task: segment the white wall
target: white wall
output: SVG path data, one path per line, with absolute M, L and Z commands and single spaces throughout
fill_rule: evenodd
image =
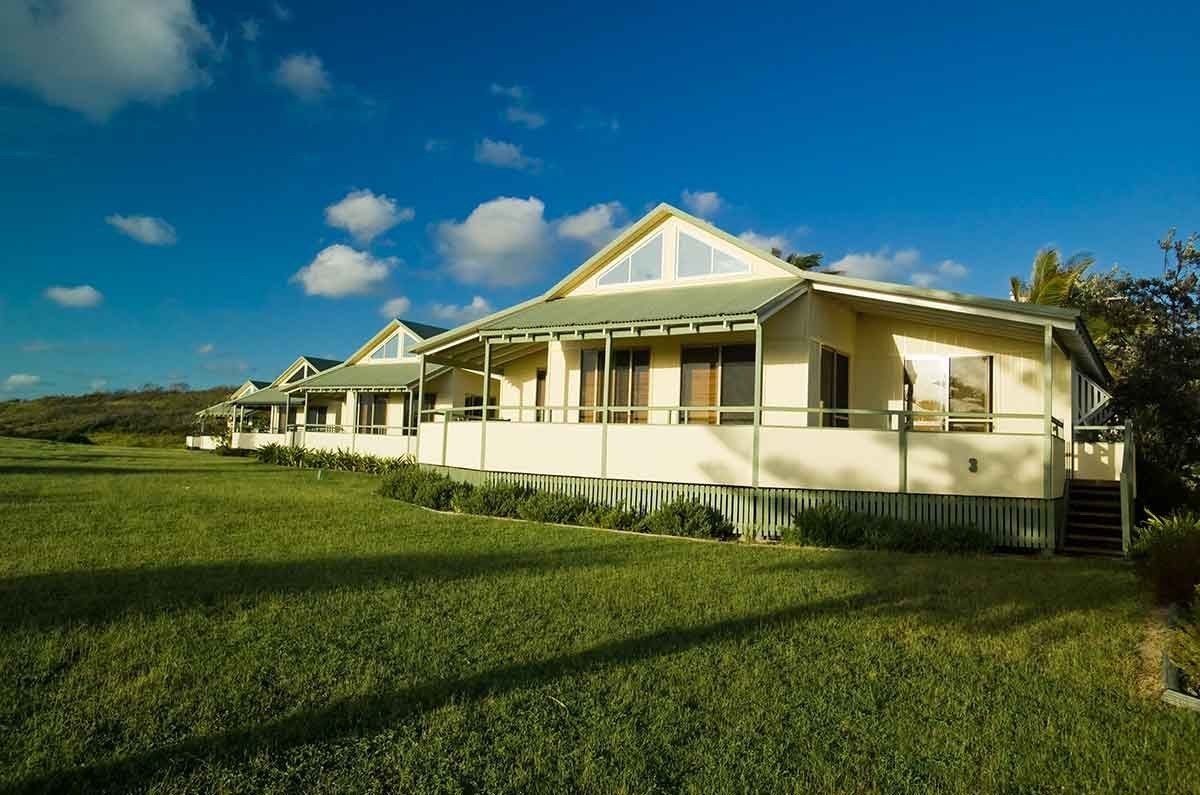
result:
M 910 492 L 925 493 L 1031 497 L 1043 497 L 1044 437 L 980 433 L 913 433 L 908 434 L 908 484 Z M 978 472 L 968 471 L 971 457 L 976 459 Z
M 807 428 L 763 428 L 760 433 L 760 485 L 771 487 L 804 487 L 846 490 L 895 491 L 899 490 L 899 460 L 898 433 L 886 431 L 812 427 Z
M 594 424 L 568 424 L 487 422 L 486 468 L 490 470 L 542 474 L 553 474 L 587 476 L 600 476 L 600 454 L 601 426 Z M 463 438 L 469 437 L 473 446 L 475 463 L 467 466 L 478 469 L 480 423 L 457 423 L 474 431 L 473 435 L 462 433 Z
M 624 479 L 734 485 L 752 485 L 752 468 L 753 430 L 751 426 L 667 425 L 610 425 L 608 431 L 608 446 L 607 461 L 608 477 Z

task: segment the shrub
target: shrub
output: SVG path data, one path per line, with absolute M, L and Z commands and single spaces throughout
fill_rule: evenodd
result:
M 719 511 L 706 504 L 696 500 L 680 498 L 650 513 L 645 519 L 645 526 L 648 532 L 666 535 L 706 538 L 726 539 L 734 536 L 734 528 Z
M 385 478 L 378 491 L 384 496 L 410 503 L 439 510 L 449 510 L 457 496 L 472 490 L 468 484 L 458 483 L 441 474 L 421 469 L 414 465 L 398 468 Z
M 876 549 L 910 552 L 970 553 L 988 551 L 994 547 L 994 542 L 986 533 L 974 527 L 963 525 L 943 527 L 929 524 L 853 512 L 828 504 L 801 510 L 794 515 L 792 525 L 781 532 L 781 542 L 820 546 Z
M 415 462 L 411 455 L 396 457 L 381 457 L 356 453 L 344 449 L 334 450 L 317 450 L 281 445 L 277 443 L 268 443 L 258 448 L 254 453 L 260 462 L 292 467 L 361 472 L 371 474 L 385 474 L 413 466 Z
M 614 506 L 592 505 L 578 517 L 578 524 L 609 529 L 627 531 L 646 532 L 646 513 L 640 510 L 626 508 L 623 503 Z
M 497 484 L 485 484 L 455 495 L 452 506 L 455 511 L 463 513 L 500 517 L 517 517 L 520 504 L 536 493 L 531 489 L 521 485 L 501 483 Z
M 1149 518 L 1139 527 L 1132 553 L 1142 573 L 1149 582 L 1156 597 L 1162 602 L 1187 601 L 1200 581 L 1200 515 L 1189 511 L 1179 511 L 1163 517 L 1148 512 Z
M 1187 688 L 1200 697 L 1200 585 L 1193 590 L 1191 619 L 1182 622 L 1180 626 L 1173 632 L 1169 649 L 1169 657 L 1185 674 Z
M 566 524 L 579 524 L 582 517 L 594 507 L 584 498 L 559 493 L 543 492 L 535 492 L 527 497 L 517 505 L 517 512 L 520 518 L 532 521 Z

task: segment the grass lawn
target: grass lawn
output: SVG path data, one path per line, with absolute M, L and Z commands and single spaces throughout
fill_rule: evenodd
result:
M 203 453 L 86 447 L 0 439 L 0 789 L 185 791 L 794 792 L 1197 791 L 1200 716 L 1136 695 L 1137 651 L 1149 609 L 1129 567 L 1116 562 L 1002 557 L 956 558 L 699 543 L 431 513 L 377 497 L 370 477 L 288 470 Z

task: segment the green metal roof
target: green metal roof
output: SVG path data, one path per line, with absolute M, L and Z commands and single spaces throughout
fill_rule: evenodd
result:
M 233 411 L 233 406 L 229 401 L 224 401 L 196 412 L 196 416 L 229 416 Z
M 233 404 L 239 406 L 260 406 L 283 405 L 288 402 L 287 396 L 284 392 L 277 388 L 265 388 L 232 401 Z
M 537 303 L 485 323 L 480 328 L 482 332 L 515 329 L 560 328 L 599 324 L 610 325 L 631 322 L 664 321 L 746 315 L 750 314 L 788 290 L 802 283 L 797 279 L 787 277 L 727 282 L 649 290 L 612 292 L 578 295 Z
M 350 388 L 394 388 L 406 386 L 419 378 L 420 362 L 403 362 L 384 364 L 359 364 L 335 367 L 316 375 L 282 388 L 288 392 L 299 390 L 324 390 Z

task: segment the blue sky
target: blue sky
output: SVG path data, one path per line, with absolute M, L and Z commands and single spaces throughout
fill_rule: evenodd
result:
M 1048 244 L 1146 273 L 1159 264 L 1154 242 L 1168 226 L 1200 230 L 1200 168 L 1196 144 L 1200 55 L 1186 40 L 1200 22 L 1200 6 L 1026 6 L 964 13 L 962 4 L 828 8 L 723 4 L 688 13 L 637 5 L 403 8 L 398 4 L 181 0 L 17 0 L 0 6 L 0 222 L 5 233 L 5 281 L 0 287 L 0 398 L 183 381 L 198 386 L 272 377 L 300 353 L 342 358 L 382 325 L 387 301 L 412 318 L 446 326 L 530 296 L 579 263 L 613 231 L 662 200 L 696 211 L 732 233 L 784 239 L 788 250 L 817 251 L 856 274 L 1002 296 L 1010 273 L 1026 274 L 1035 250 Z

